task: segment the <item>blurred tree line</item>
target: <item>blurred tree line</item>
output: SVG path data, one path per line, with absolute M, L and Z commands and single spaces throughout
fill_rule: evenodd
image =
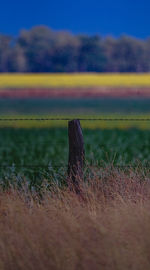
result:
M 73 35 L 67 32 L 60 31 L 60 32 L 53 31 L 49 28 L 45 26 L 35 26 L 30 31 L 22 30 L 17 38 L 0 34 L 0 72 L 146 72 L 150 71 L 150 39 L 140 40 L 124 35 L 117 39 L 110 36 L 103 38 L 97 35 L 93 36 L 83 35 Z

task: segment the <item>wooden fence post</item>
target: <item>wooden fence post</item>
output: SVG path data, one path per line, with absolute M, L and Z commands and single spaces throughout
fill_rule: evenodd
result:
M 68 126 L 69 147 L 69 151 L 68 170 L 68 174 L 69 180 L 73 186 L 73 187 L 78 194 L 79 191 L 79 182 L 82 178 L 83 180 L 83 170 L 85 153 L 84 148 L 84 143 L 82 131 L 80 124 L 80 122 L 78 119 L 74 119 L 76 120 L 69 121 Z

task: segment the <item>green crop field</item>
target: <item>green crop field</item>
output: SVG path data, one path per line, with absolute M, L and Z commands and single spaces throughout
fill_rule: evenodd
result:
M 42 98 L 43 99 L 38 98 L 16 99 L 2 98 L 0 101 L 0 115 L 37 115 L 52 114 L 59 115 L 72 114 L 77 115 L 81 114 L 83 115 L 104 114 L 146 114 L 150 113 L 150 98 L 65 98 L 48 98 L 50 99 Z
M 31 186 L 37 185 L 41 185 L 44 179 L 55 181 L 59 179 L 63 181 L 67 171 L 68 151 L 68 136 L 66 128 L 38 129 L 17 129 L 5 128 L 0 130 L 0 181 L 1 185 L 6 185 L 10 182 L 22 183 L 25 179 Z M 124 167 L 124 165 L 137 166 L 142 166 L 150 163 L 150 131 L 145 130 L 145 131 L 133 129 L 125 130 L 114 129 L 110 130 L 105 130 L 95 129 L 94 131 L 89 129 L 83 129 L 85 143 L 86 159 L 86 163 L 91 165 L 106 166 L 112 165 Z

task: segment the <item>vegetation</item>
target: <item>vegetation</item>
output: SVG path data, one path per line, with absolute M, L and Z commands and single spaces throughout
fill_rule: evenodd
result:
M 99 36 L 77 35 L 73 35 L 67 32 L 55 32 L 44 26 L 38 26 L 28 30 L 22 30 L 17 38 L 11 37 L 0 34 L 0 72 L 150 72 L 150 39 L 140 40 L 127 36 L 122 36 L 117 39 L 110 36 L 105 38 Z
M 28 270 L 32 269 L 45 270 L 50 269 L 54 270 L 95 269 L 95 270 L 102 269 L 119 269 L 148 270 L 150 267 L 150 240 L 148 236 L 150 228 L 150 190 L 149 179 L 146 175 L 131 171 L 127 174 L 111 169 L 101 170 L 98 176 L 94 174 L 94 181 L 88 177 L 86 183 L 80 182 L 82 192 L 78 195 L 66 188 L 60 189 L 56 184 L 52 186 L 50 191 L 46 191 L 47 185 L 46 180 L 43 185 L 43 196 L 42 198 L 33 190 L 31 194 L 25 185 L 19 192 L 17 188 L 11 188 L 5 192 L 0 191 L 0 248 L 1 252 L 0 261 L 0 266 L 1 270 Z
M 13 117 L 19 118 L 24 116 L 30 118 L 33 116 L 38 117 L 56 117 L 65 118 L 69 116 L 71 118 L 73 117 L 78 118 L 82 117 L 87 118 L 98 117 L 129 117 L 136 118 L 141 116 L 143 118 L 149 117 L 150 113 L 150 98 L 133 98 L 130 97 L 126 98 L 65 98 L 18 98 L 0 98 L 0 115 L 4 117 L 4 116 L 12 118 Z M 28 121 L 26 124 L 30 126 L 33 123 Z M 47 125 L 51 126 L 53 122 L 48 122 Z M 60 122 L 56 122 L 57 126 L 61 124 Z M 40 123 L 44 126 L 46 122 Z M 98 122 L 94 122 L 93 124 L 98 124 Z M 36 127 L 39 123 L 39 121 L 36 125 Z M 82 124 L 87 124 L 85 123 L 83 122 Z M 1 121 L 0 125 L 2 125 Z M 66 127 L 66 121 L 65 124 Z
M 128 95 L 125 99 L 115 98 L 102 99 L 92 98 L 45 99 L 25 98 L 15 99 L 10 93 L 14 93 L 13 88 L 18 88 L 20 92 L 25 88 L 49 88 L 48 92 L 53 88 L 67 88 L 68 92 L 76 86 L 78 90 L 90 87 L 104 87 L 104 89 L 114 87 L 120 91 L 120 87 L 133 87 L 136 91 L 141 87 L 149 89 L 150 85 L 150 74 L 99 74 L 93 73 L 49 74 L 0 74 L 0 91 L 5 88 L 9 88 L 8 97 L 1 96 L 0 101 L 0 270 L 49 269 L 70 269 L 115 269 L 150 269 L 149 255 L 150 251 L 149 231 L 150 223 L 150 187 L 149 183 L 150 173 L 150 121 L 143 121 L 150 118 L 150 98 L 132 98 Z M 0 35 L 0 72 L 113 72 L 141 72 L 150 71 L 150 40 L 139 41 L 125 36 L 117 39 L 83 36 L 73 36 L 67 33 L 61 32 L 56 33 L 45 27 L 37 27 L 27 31 L 22 31 L 16 40 Z M 49 120 L 37 121 L 36 118 L 104 118 L 109 121 L 99 120 L 82 120 L 86 157 L 84 172 L 84 179 L 79 179 L 80 191 L 78 195 L 68 187 L 67 165 L 68 159 L 68 141 L 67 120 L 61 121 Z M 25 119 L 12 121 L 8 118 Z M 130 120 L 121 122 L 120 118 Z M 132 120 L 137 118 L 142 121 Z M 108 120 L 109 118 L 118 120 Z
M 149 233 L 150 221 L 150 157 L 149 153 L 150 145 L 150 121 L 92 121 L 86 120 L 81 122 L 83 129 L 85 144 L 86 160 L 84 170 L 84 180 L 79 179 L 80 192 L 78 195 L 68 187 L 67 165 L 68 159 L 68 141 L 67 120 L 61 121 L 38 121 L 34 118 L 59 118 L 58 111 L 61 118 L 92 118 L 92 112 L 94 118 L 107 118 L 150 119 L 150 99 L 133 99 L 129 98 L 123 99 L 71 99 L 66 100 L 60 99 L 13 99 L 0 99 L 0 207 L 0 270 L 49 269 L 55 270 L 90 269 L 125 269 L 141 270 L 150 268 L 150 261 L 149 257 L 150 249 Z M 8 81 L 14 87 L 18 87 L 20 82 L 22 87 L 26 87 L 23 78 L 28 78 L 27 83 L 35 84 L 36 79 L 31 80 L 31 78 L 38 78 L 38 84 L 46 83 L 56 83 L 62 85 L 56 78 L 64 78 L 70 75 L 42 75 L 38 77 L 34 75 L 5 75 L 0 77 L 8 80 L 1 79 L 2 87 L 9 87 Z M 130 79 L 135 78 L 137 87 L 143 81 L 148 84 L 149 74 L 138 77 L 132 74 Z M 117 79 L 110 81 L 117 85 L 118 76 L 102 75 L 99 84 L 112 77 Z M 9 118 L 24 118 L 23 121 L 10 121 Z M 75 74 L 73 84 L 77 83 L 80 75 Z M 80 82 L 80 87 L 86 80 L 86 73 Z M 97 75 L 91 74 L 90 79 L 93 83 Z M 123 83 L 127 82 L 126 73 L 122 78 Z M 15 82 L 18 76 L 21 80 L 15 86 Z M 25 118 L 33 118 L 34 120 L 25 120 Z M 11 79 L 15 81 L 13 85 Z
M 18 74 L 0 74 L 0 88 L 23 88 L 27 87 L 32 88 L 54 88 L 59 87 L 57 88 L 67 87 L 69 92 L 69 88 L 78 87 L 82 88 L 87 87 L 99 87 L 103 86 L 116 87 L 150 87 L 150 73 L 138 74 L 109 74 L 111 73 L 105 74 L 88 73 L 82 74 L 76 73 L 74 74 Z
M 67 129 L 58 128 L 48 129 L 16 129 L 7 128 L 1 129 L 0 136 L 0 185 L 4 188 L 13 185 L 21 186 L 23 184 L 29 185 L 31 189 L 41 189 L 45 178 L 50 186 L 52 182 L 60 183 L 57 185 L 64 186 L 64 179 L 67 173 L 68 153 L 68 138 Z M 102 167 L 106 168 L 114 166 L 121 169 L 129 169 L 128 168 L 150 171 L 150 166 L 149 150 L 150 148 L 150 131 L 146 130 L 145 131 L 132 129 L 126 130 L 119 130 L 115 129 L 109 130 L 101 130 L 99 129 L 95 130 L 83 129 L 85 144 L 86 157 L 85 176 L 91 171 L 91 166 L 95 166 L 100 173 Z
M 117 128 L 118 129 L 123 129 L 136 128 L 145 130 L 149 130 L 150 128 L 150 114 L 138 114 L 140 115 L 125 114 L 119 115 L 115 114 L 111 114 L 91 115 L 90 116 L 86 115 L 69 115 L 65 114 L 60 116 L 61 115 L 36 115 L 38 116 L 32 115 L 20 115 L 16 114 L 18 115 L 14 115 L 2 116 L 0 118 L 0 127 L 3 128 L 11 127 L 12 128 L 27 128 L 25 129 L 34 128 L 64 128 L 68 126 L 68 120 L 71 120 L 75 118 L 81 119 L 81 123 L 83 128 L 93 129 L 109 129 L 109 130 Z

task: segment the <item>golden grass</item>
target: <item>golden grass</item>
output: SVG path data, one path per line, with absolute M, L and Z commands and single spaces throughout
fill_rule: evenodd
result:
M 80 183 L 82 192 L 80 196 L 66 189 L 61 191 L 56 187 L 50 192 L 46 191 L 43 200 L 39 203 L 35 193 L 34 199 L 27 191 L 21 192 L 13 189 L 6 192 L 1 191 L 0 196 L 0 270 L 43 270 L 50 269 L 59 270 L 92 269 L 97 270 L 101 269 L 106 270 L 116 269 L 125 270 L 129 269 L 138 270 L 150 270 L 150 190 L 149 179 L 131 171 L 127 174 L 115 171 L 110 174 L 107 170 L 102 172 L 102 177 L 101 181 L 97 178 L 89 184 Z
M 39 87 L 51 88 L 60 87 L 65 87 L 69 88 L 74 87 L 98 87 L 102 86 L 119 87 L 150 87 L 150 73 L 119 73 L 86 73 L 60 74 L 46 73 L 48 74 L 41 73 L 43 74 L 28 74 L 8 73 L 10 74 L 0 73 L 0 88 L 21 88 L 28 87 L 32 88 L 36 87 L 41 88 Z

